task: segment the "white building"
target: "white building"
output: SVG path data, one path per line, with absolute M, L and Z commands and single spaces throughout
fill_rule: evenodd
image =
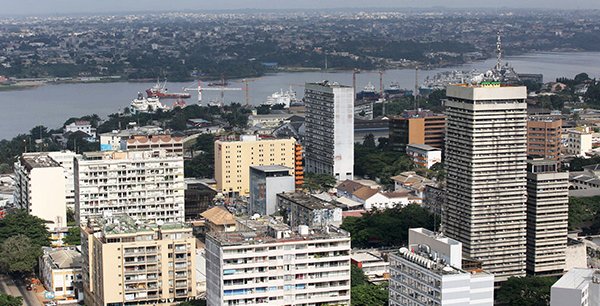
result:
M 260 126 L 270 128 L 276 128 L 282 124 L 290 122 L 289 118 L 293 116 L 289 114 L 263 114 L 261 115 L 253 114 L 248 117 L 248 125 L 252 127 L 255 126 Z
M 551 160 L 528 160 L 527 185 L 527 273 L 534 275 L 562 275 L 565 268 L 565 257 L 567 246 L 569 200 L 569 172 L 561 172 L 559 162 Z
M 77 288 L 77 283 L 82 281 L 82 254 L 76 247 L 69 247 L 67 248 L 44 248 L 44 254 L 40 258 L 39 263 L 41 278 L 46 290 L 54 294 L 54 300 L 65 301 L 70 301 L 72 302 L 83 299 L 83 292 Z
M 284 192 L 290 192 L 295 190 L 295 179 L 292 173 L 293 169 L 278 165 L 268 165 L 266 166 L 250 166 L 250 198 L 248 210 L 250 214 L 270 215 L 277 212 L 277 194 Z
M 406 144 L 406 154 L 413 159 L 414 163 L 417 165 L 428 169 L 435 164 L 442 162 L 442 150 L 428 145 L 422 144 Z
M 183 169 L 183 158 L 174 153 L 168 153 L 162 150 L 147 151 L 127 151 L 123 152 L 111 151 L 85 153 L 75 164 L 76 196 L 75 207 L 76 219 L 81 224 L 85 224 L 85 220 L 92 216 L 101 216 L 103 212 L 126 213 L 135 219 L 143 219 L 153 222 L 161 221 L 169 223 L 178 222 L 184 222 L 184 193 L 185 187 Z
M 66 184 L 65 188 L 66 196 L 66 202 L 67 208 L 74 209 L 75 199 L 74 173 L 73 171 L 74 163 L 74 159 L 81 157 L 81 155 L 67 150 L 68 151 L 52 152 L 48 152 L 47 155 L 63 167 L 65 178 Z
M 379 251 L 375 250 L 358 250 L 352 251 L 351 258 L 351 262 L 359 268 L 360 268 L 371 283 L 378 283 L 386 281 L 389 279 L 389 269 L 390 263 L 384 259 Z
M 397 207 L 403 207 L 413 203 L 420 203 L 421 199 L 417 197 L 408 191 L 402 192 L 384 192 L 366 187 L 363 187 L 353 193 L 351 199 L 360 203 L 361 203 L 366 211 L 391 209 Z
M 63 132 L 66 134 L 67 133 L 72 133 L 80 131 L 90 136 L 90 138 L 96 139 L 96 128 L 95 128 L 91 125 L 90 121 L 80 120 L 78 120 L 64 126 Z
M 566 155 L 581 157 L 585 157 L 587 153 L 591 152 L 593 148 L 593 133 L 589 127 L 582 127 L 584 128 L 569 129 L 566 134 Z
M 44 152 L 40 153 L 24 153 L 14 165 L 15 177 L 15 187 L 14 200 L 17 207 L 24 209 L 30 214 L 38 217 L 49 222 L 46 224 L 51 232 L 56 228 L 65 227 L 67 222 L 66 217 L 66 184 L 64 168 Z
M 263 225 L 253 226 L 247 231 L 241 231 L 234 233 L 209 233 L 206 240 L 207 306 L 234 305 L 321 305 L 350 305 L 350 234 L 333 226 L 322 229 L 310 229 L 306 227 L 299 227 L 297 231 L 283 225 L 267 221 Z
M 332 175 L 338 180 L 353 179 L 354 163 L 354 96 L 352 87 L 331 83 L 325 81 L 321 83 L 307 83 L 305 88 L 306 126 L 306 134 L 304 139 L 305 151 L 305 162 L 306 172 L 313 173 L 324 173 Z
M 502 86 L 498 83 L 484 83 L 480 85 L 451 85 L 447 87 L 447 99 L 445 103 L 447 119 L 447 128 L 445 158 L 447 173 L 447 202 L 443 220 L 445 235 L 463 243 L 463 254 L 467 257 L 482 261 L 485 270 L 495 275 L 498 281 L 503 281 L 512 276 L 517 277 L 525 275 L 526 249 L 526 190 L 527 118 L 526 107 L 527 89 L 523 86 Z
M 389 306 L 419 305 L 476 305 L 480 306 L 487 305 L 494 306 L 494 275 L 476 270 L 466 271 L 462 269 L 462 244 L 455 240 L 440 236 L 425 229 L 409 229 L 409 247 L 400 249 L 400 253 L 390 254 L 390 270 L 391 274 L 389 290 Z
M 575 268 L 564 275 L 551 287 L 551 306 L 563 306 L 572 305 L 591 306 L 600 305 L 600 270 Z

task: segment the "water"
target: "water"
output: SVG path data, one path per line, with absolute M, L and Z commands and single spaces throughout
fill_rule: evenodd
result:
M 59 127 L 69 118 L 95 113 L 102 117 L 123 110 L 137 94 L 154 85 L 153 83 L 136 83 L 121 82 L 115 83 L 66 84 L 49 85 L 27 90 L 0 92 L 0 139 L 7 139 L 28 131 L 34 126 L 41 124 L 53 128 Z M 546 82 L 563 76 L 572 77 L 581 72 L 586 72 L 592 77 L 600 76 L 599 71 L 593 68 L 600 67 L 600 52 L 589 52 L 585 53 L 540 53 L 510 57 L 506 59 L 519 73 L 542 73 Z M 302 98 L 304 82 L 328 80 L 350 85 L 352 81 L 352 72 L 299 72 L 273 74 L 254 79 L 249 84 L 250 104 L 257 105 L 263 103 L 270 94 L 281 89 L 287 90 L 290 86 L 298 93 L 298 97 Z M 384 83 L 386 87 L 392 82 L 397 82 L 403 88 L 414 89 L 415 71 L 408 69 L 387 70 L 384 74 Z M 491 59 L 459 66 L 418 72 L 421 81 L 427 76 L 432 76 L 441 71 L 454 70 L 467 70 L 476 69 L 480 71 L 489 69 L 495 65 L 495 59 Z M 360 89 L 370 82 L 379 88 L 379 73 L 374 72 L 363 72 L 357 75 L 357 88 Z M 245 91 L 230 91 L 225 93 L 225 101 L 245 103 Z M 184 87 L 196 87 L 195 83 L 167 83 L 170 92 L 179 92 Z M 203 93 L 203 102 L 220 99 L 220 91 L 207 91 Z M 244 84 L 239 80 L 233 80 L 229 86 L 243 88 Z M 192 98 L 187 100 L 188 104 L 196 102 L 196 94 L 193 92 Z M 167 104 L 172 104 L 174 100 L 163 100 Z

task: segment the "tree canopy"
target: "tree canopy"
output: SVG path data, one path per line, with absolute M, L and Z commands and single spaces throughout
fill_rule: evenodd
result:
M 28 214 L 24 209 L 9 213 L 0 221 L 0 243 L 2 243 L 10 237 L 18 235 L 23 235 L 31 239 L 32 244 L 39 247 L 44 246 L 50 246 L 49 233 L 46 227 L 45 221 L 35 216 Z
M 402 208 L 394 208 L 365 214 L 361 217 L 351 217 L 345 218 L 341 226 L 345 230 L 351 233 L 352 247 L 363 248 L 401 246 L 406 244 L 408 239 L 408 229 L 422 227 L 429 229 L 433 229 L 434 225 L 434 216 L 426 209 L 416 204 L 412 204 Z
M 64 244 L 73 246 L 82 244 L 81 243 L 81 239 L 80 234 L 81 236 L 81 230 L 79 226 L 74 226 L 70 228 L 69 229 L 67 235 L 64 239 L 63 237 L 63 242 Z
M 413 170 L 415 166 L 412 160 L 407 155 L 403 154 L 383 148 L 370 145 L 368 139 L 365 139 L 365 145 L 361 144 L 355 144 L 354 159 L 354 167 L 355 175 L 370 178 L 368 179 L 379 180 L 383 184 L 391 184 L 392 182 L 390 178 L 401 173 L 401 172 Z
M 304 188 L 305 188 L 312 192 L 326 191 L 334 187 L 336 183 L 336 179 L 332 176 L 327 174 L 323 174 L 305 173 L 304 182 Z
M 7 306 L 21 306 L 23 305 L 23 301 L 22 297 L 16 297 L 5 294 L 0 293 L 0 305 Z
M 36 266 L 38 257 L 42 255 L 42 251 L 40 246 L 34 244 L 30 238 L 19 233 L 18 235 L 12 236 L 3 241 L 0 247 L 0 270 L 5 273 L 15 274 L 16 273 L 30 273 L 34 271 L 34 267 Z
M 367 278 L 363 271 L 363 270 L 352 264 L 351 267 L 351 305 L 362 306 L 376 306 L 387 305 L 389 297 L 388 284 L 376 285 L 369 283 Z
M 505 282 L 497 292 L 496 300 L 501 304 L 506 305 L 533 306 L 547 306 L 550 302 L 550 292 L 551 286 L 555 283 L 557 279 L 553 277 L 536 277 L 531 276 L 527 277 L 511 277 Z

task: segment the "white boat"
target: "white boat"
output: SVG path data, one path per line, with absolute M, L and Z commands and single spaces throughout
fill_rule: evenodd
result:
M 289 108 L 292 103 L 294 103 L 298 102 L 298 100 L 296 96 L 296 92 L 290 87 L 290 89 L 284 92 L 282 88 L 280 91 L 276 92 L 269 96 L 264 104 L 272 106 L 278 104 L 283 104 L 285 108 Z
M 132 100 L 129 109 L 132 114 L 143 113 L 153 113 L 159 110 L 166 110 L 169 108 L 160 102 L 159 98 L 155 98 L 151 97 L 145 98 L 142 93 L 138 93 L 137 98 Z

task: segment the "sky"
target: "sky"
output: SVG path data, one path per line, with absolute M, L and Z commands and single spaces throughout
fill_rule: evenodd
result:
M 1 14 L 6 15 L 68 14 L 75 13 L 106 13 L 148 11 L 220 10 L 225 9 L 243 9 L 247 8 L 262 9 L 293 9 L 346 8 L 386 7 L 403 8 L 451 7 L 458 8 L 476 6 L 480 8 L 546 8 L 569 9 L 600 9 L 600 0 L 507 0 L 485 1 L 461 0 L 330 0 L 258 0 L 254 1 L 248 0 L 212 0 L 0 0 Z

